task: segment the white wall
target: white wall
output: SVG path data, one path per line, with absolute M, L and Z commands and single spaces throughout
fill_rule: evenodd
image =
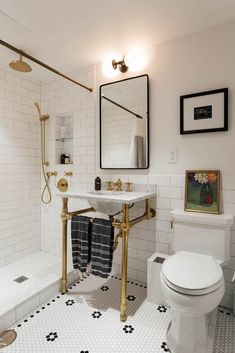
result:
M 39 144 L 39 123 L 34 104 L 35 101 L 40 101 L 40 83 L 30 81 L 24 76 L 16 75 L 7 71 L 0 70 L 0 181 L 0 267 L 17 260 L 40 249 L 40 173 Z
M 155 184 L 157 192 L 157 208 L 158 212 L 155 235 L 156 251 L 171 252 L 170 210 L 176 208 L 183 208 L 184 190 L 184 175 L 186 169 L 219 169 L 222 173 L 222 211 L 235 215 L 235 161 L 234 157 L 235 143 L 235 119 L 234 115 L 235 107 L 235 80 L 234 76 L 235 48 L 234 40 L 235 30 L 235 21 L 227 24 L 159 45 L 152 49 L 152 62 L 141 72 L 121 74 L 112 79 L 105 76 L 102 71 L 102 64 L 98 64 L 96 68 L 97 86 L 109 82 L 145 73 L 149 74 L 150 84 L 150 167 L 148 171 L 134 172 L 130 178 L 135 183 Z M 224 87 L 229 87 L 229 132 L 224 132 L 184 135 L 180 135 L 179 131 L 180 113 L 180 95 L 181 95 Z M 136 272 L 136 276 L 144 278 L 146 270 L 146 263 L 141 267 L 139 262 L 144 255 L 142 250 L 152 251 L 154 244 L 150 245 L 147 244 L 150 228 L 144 224 L 139 224 L 140 230 L 134 231 L 130 238 L 134 238 L 130 245 L 130 249 L 137 248 L 136 258 L 138 259 L 138 265 L 133 263 L 130 258 L 129 265 Z M 226 280 L 231 280 L 232 270 L 235 266 L 235 227 L 234 225 L 231 241 L 231 260 L 225 271 Z M 235 286 L 227 282 L 224 305 L 232 306 L 232 290 Z M 175 165 L 168 163 L 168 156 L 171 148 L 176 148 L 178 153 L 178 161 Z M 98 157 L 97 153 L 97 173 L 106 178 L 106 174 L 113 174 L 113 171 L 99 170 Z M 114 178 L 121 174 L 124 179 L 131 172 L 121 170 L 118 174 L 116 170 Z M 120 259 L 115 258 L 116 263 L 120 263 Z M 141 244 L 138 244 L 137 239 L 141 240 Z

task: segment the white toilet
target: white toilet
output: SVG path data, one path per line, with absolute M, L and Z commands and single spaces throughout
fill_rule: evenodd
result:
M 193 213 L 185 212 L 181 210 L 175 210 L 171 212 L 173 224 L 173 250 L 175 254 L 167 258 L 163 263 L 160 277 L 162 290 L 167 302 L 172 309 L 172 320 L 168 328 L 167 335 L 167 343 L 171 353 L 208 353 L 212 352 L 216 313 L 215 309 L 222 300 L 225 290 L 223 273 L 220 264 L 225 261 L 229 260 L 230 246 L 230 234 L 233 221 L 233 216 L 229 215 L 216 215 Z

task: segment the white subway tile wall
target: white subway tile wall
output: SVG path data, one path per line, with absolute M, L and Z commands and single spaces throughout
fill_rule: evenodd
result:
M 40 182 L 39 135 L 39 124 L 38 119 L 34 105 L 34 101 L 40 101 L 40 86 L 39 82 L 33 82 L 22 76 L 0 70 L 0 181 L 1 188 L 0 207 L 0 267 L 4 266 L 34 252 L 39 250 L 41 245 L 40 230 Z
M 68 177 L 69 187 L 78 187 L 82 189 L 86 189 L 93 188 L 95 173 L 95 145 L 96 141 L 95 134 L 95 94 L 88 92 L 68 81 L 62 79 L 58 79 L 42 83 L 41 87 L 42 107 L 43 112 L 50 115 L 47 127 L 47 158 L 50 163 L 49 170 L 58 172 L 58 176 L 50 178 L 50 185 L 52 192 L 52 203 L 41 206 L 42 214 L 41 224 L 42 234 L 42 250 L 55 255 L 61 256 L 61 231 L 60 216 L 62 203 L 60 198 L 55 195 L 57 181 L 64 176 L 64 172 L 73 171 L 73 177 Z M 56 139 L 59 135 L 54 132 L 58 130 L 58 119 L 62 116 L 70 116 L 73 121 L 73 139 L 72 144 L 73 154 L 72 158 L 73 164 L 58 164 L 58 157 L 57 155 L 58 147 Z M 88 68 L 72 74 L 73 78 L 90 87 L 94 87 L 94 78 L 93 67 Z M 87 207 L 86 201 L 69 200 L 69 207 L 74 210 L 83 207 Z M 68 231 L 68 245 L 69 261 L 71 261 L 71 250 L 70 231 Z M 64 144 L 64 153 L 71 153 L 71 145 L 68 152 Z

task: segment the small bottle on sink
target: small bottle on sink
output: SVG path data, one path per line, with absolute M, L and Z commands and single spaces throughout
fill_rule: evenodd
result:
M 101 190 L 101 178 L 100 177 L 96 177 L 95 182 L 95 190 L 97 191 Z

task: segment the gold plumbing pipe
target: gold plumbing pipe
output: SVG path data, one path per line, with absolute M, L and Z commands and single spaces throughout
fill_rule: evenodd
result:
M 62 218 L 61 216 L 62 222 L 62 272 L 61 287 L 61 291 L 62 293 L 66 293 L 67 289 L 67 224 L 68 220 L 66 218 Z M 68 198 L 62 198 L 62 204 L 63 202 L 62 211 L 62 215 L 68 213 Z
M 69 212 L 66 213 L 62 212 L 61 217 L 62 221 L 64 219 L 68 220 L 71 220 L 73 215 L 78 215 L 84 213 L 97 211 L 92 207 L 89 208 L 77 211 Z
M 4 41 L 0 39 L 0 44 L 13 51 L 23 56 L 39 65 L 68 80 L 91 92 L 92 92 L 92 89 L 76 81 L 62 73 L 57 70 L 46 64 L 34 57 L 19 49 Z
M 126 302 L 127 286 L 127 271 L 128 249 L 128 243 L 129 231 L 131 227 L 143 220 L 148 220 L 155 217 L 156 213 L 154 209 L 151 208 L 151 200 L 146 198 L 145 203 L 145 211 L 143 215 L 134 219 L 129 220 L 129 204 L 122 204 L 123 216 L 122 221 L 113 221 L 112 226 L 120 230 L 116 238 L 114 244 L 114 251 L 117 247 L 118 237 L 122 237 L 122 270 L 121 293 L 121 298 L 120 317 L 121 321 L 126 321 L 127 316 L 126 314 L 127 300 Z M 67 224 L 68 220 L 71 220 L 72 216 L 94 211 L 96 210 L 92 207 L 76 211 L 68 212 L 68 198 L 64 197 L 62 199 L 62 211 L 61 215 L 62 225 L 62 271 L 61 288 L 61 292 L 64 293 L 67 291 Z
M 123 204 L 123 210 L 122 231 L 122 255 L 121 284 L 121 293 L 120 320 L 122 321 L 126 321 L 127 315 L 126 317 L 127 297 L 127 271 L 128 249 L 128 245 L 129 227 L 130 229 L 129 220 L 129 205 L 127 204 Z
M 39 104 L 36 102 L 34 105 L 38 111 L 40 123 L 41 144 L 41 163 L 43 175 L 45 183 L 41 196 L 41 199 L 42 203 L 46 204 L 50 203 L 52 198 L 50 189 L 49 185 L 49 181 L 50 177 L 53 174 L 49 173 L 46 173 L 45 168 L 45 166 L 49 166 L 49 162 L 45 160 L 45 155 L 46 143 L 45 141 L 46 137 L 45 124 L 48 119 L 49 119 L 49 115 L 42 115 L 41 112 Z M 43 198 L 47 189 L 49 197 L 47 201 Z

